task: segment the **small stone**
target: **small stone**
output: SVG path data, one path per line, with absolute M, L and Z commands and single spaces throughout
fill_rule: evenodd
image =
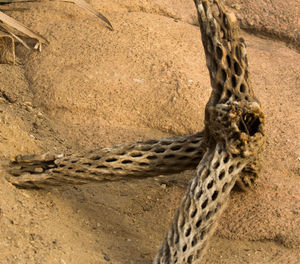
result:
M 166 184 L 162 184 L 159 186 L 163 189 L 166 189 L 167 185 L 166 187 Z
M 27 106 L 31 106 L 32 108 L 32 103 L 28 101 L 23 103 L 25 104 L 23 105 Z
M 139 83 L 143 83 L 144 81 L 144 79 L 133 78 L 133 81 Z
M 171 97 L 171 102 L 175 102 L 176 101 L 176 97 L 174 96 Z
M 31 112 L 33 109 L 33 107 L 29 105 L 26 105 L 25 108 L 28 112 Z
M 38 112 L 37 115 L 38 118 L 42 118 L 43 117 L 43 113 L 42 112 Z
M 233 8 L 238 11 L 241 9 L 241 5 L 237 3 L 235 4 L 233 4 L 232 7 Z
M 106 255 L 104 255 L 104 259 L 107 261 L 110 261 L 110 257 Z
M 17 97 L 4 91 L 0 91 L 0 96 L 2 92 L 2 96 L 7 102 L 11 103 L 15 103 L 17 101 Z

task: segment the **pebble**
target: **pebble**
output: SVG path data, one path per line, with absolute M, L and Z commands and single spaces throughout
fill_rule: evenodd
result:
M 166 187 L 166 184 L 162 184 L 159 186 L 163 189 L 166 189 L 167 185 Z
M 2 97 L 7 101 L 10 103 L 15 103 L 17 101 L 17 97 L 11 94 L 5 93 L 7 92 L 2 91 Z
M 241 5 L 236 3 L 237 4 L 233 4 L 232 7 L 233 8 L 238 11 L 241 9 Z
M 32 103 L 28 101 L 23 103 L 25 104 L 23 105 L 27 106 L 31 106 L 32 108 Z
M 31 112 L 33 109 L 33 107 L 29 105 L 26 105 L 25 108 L 28 112 Z
M 133 78 L 133 81 L 139 83 L 143 83 L 144 81 L 144 79 Z

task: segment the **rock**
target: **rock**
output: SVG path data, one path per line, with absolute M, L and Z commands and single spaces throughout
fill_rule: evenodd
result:
M 32 106 L 27 105 L 26 107 L 25 105 L 25 109 L 29 112 L 32 112 L 33 110 Z
M 241 9 L 241 5 L 237 3 L 235 4 L 233 4 L 232 7 L 233 8 L 238 11 Z

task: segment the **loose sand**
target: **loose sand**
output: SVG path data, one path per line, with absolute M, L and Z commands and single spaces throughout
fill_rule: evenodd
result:
M 41 53 L 28 51 L 19 45 L 16 52 L 21 65 L 0 65 L 0 153 L 2 161 L 16 154 L 39 153 L 49 151 L 60 153 L 80 151 L 145 139 L 195 133 L 203 128 L 204 107 L 211 91 L 199 30 L 196 24 L 195 8 L 192 1 L 174 0 L 162 1 L 132 0 L 98 1 L 92 0 L 91 4 L 106 15 L 114 25 L 115 31 L 108 31 L 99 20 L 69 3 L 61 2 L 47 2 L 21 4 L 28 10 L 7 12 L 48 39 L 50 43 Z M 40 190 L 20 190 L 9 184 L 1 172 L 0 183 L 0 263 L 75 264 L 91 263 L 150 264 L 161 242 L 193 171 L 189 171 L 179 175 L 136 181 Z M 204 263 L 296 263 L 300 258 L 300 180 L 299 158 L 300 154 L 299 121 L 300 55 L 284 43 L 243 33 L 247 43 L 252 83 L 256 94 L 261 101 L 266 115 L 267 146 L 263 155 L 264 165 L 255 189 L 245 193 L 234 192 L 230 203 L 222 218 L 208 250 Z M 226 1 L 239 14 L 239 18 L 246 29 L 262 33 L 269 26 L 277 39 L 285 34 L 291 37 L 281 37 L 297 48 L 299 36 L 299 22 L 287 19 L 288 14 L 293 14 L 298 1 L 292 0 L 287 7 L 282 1 L 248 1 Z

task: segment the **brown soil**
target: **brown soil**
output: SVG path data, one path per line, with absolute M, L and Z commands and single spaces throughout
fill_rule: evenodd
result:
M 289 47 L 293 47 L 300 51 L 300 2 L 296 0 L 291 1 L 281 0 L 266 0 L 262 1 L 252 0 L 225 0 L 229 7 L 233 9 L 240 21 L 241 27 L 249 32 L 285 41 Z
M 22 46 L 17 46 L 17 55 L 22 65 L 0 65 L 0 148 L 2 161 L 16 154 L 51 152 L 72 152 L 111 145 L 119 143 L 193 133 L 202 129 L 204 108 L 211 90 L 198 27 L 194 27 L 195 15 L 192 0 L 186 6 L 185 1 L 105 0 L 90 3 L 109 17 L 115 28 L 113 32 L 108 31 L 98 19 L 91 16 L 70 3 L 58 2 L 26 3 L 21 5 L 29 8 L 22 12 L 8 12 L 13 16 L 47 38 L 51 42 L 41 53 L 24 50 Z M 0 187 L 0 263 L 59 263 L 63 264 L 100 263 L 117 263 L 150 264 L 165 233 L 176 208 L 184 192 L 188 179 L 193 176 L 193 170 L 179 175 L 144 180 L 41 190 L 20 190 L 9 184 L 1 172 Z M 268 39 L 263 39 L 245 33 L 253 86 L 266 114 L 267 146 L 263 156 L 264 166 L 255 188 L 247 193 L 235 192 L 210 245 L 204 263 L 296 263 L 300 258 L 300 182 L 299 109 L 300 55 L 285 44 Z M 281 28 L 267 14 L 273 10 L 271 5 L 266 5 L 258 18 L 275 31 L 282 32 L 294 25 L 289 20 L 282 20 Z M 280 14 L 293 14 L 298 0 L 292 0 L 287 6 L 279 5 L 274 10 Z M 256 7 L 268 1 L 241 1 L 240 5 L 256 12 Z M 239 11 L 245 20 L 252 13 Z M 232 5 L 238 1 L 226 1 Z

